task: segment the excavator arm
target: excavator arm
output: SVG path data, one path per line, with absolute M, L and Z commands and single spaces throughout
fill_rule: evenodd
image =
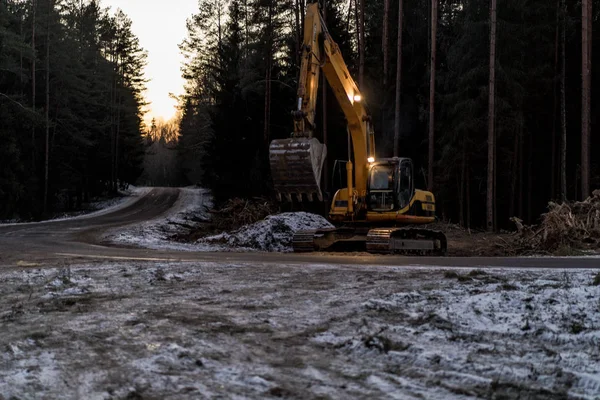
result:
M 292 113 L 294 121 L 294 131 L 291 138 L 272 141 L 270 148 L 270 162 L 275 190 L 279 198 L 283 196 L 290 200 L 293 193 L 301 201 L 303 193 L 312 201 L 314 193 L 321 201 L 322 195 L 320 183 L 324 160 L 326 155 L 326 147 L 314 137 L 316 107 L 321 70 L 332 88 L 336 98 L 346 118 L 353 148 L 355 169 L 349 159 L 347 167 L 349 192 L 356 190 L 359 196 L 364 196 L 366 192 L 367 171 L 369 159 L 375 155 L 374 137 L 364 99 L 356 83 L 351 76 L 338 46 L 329 35 L 317 2 L 307 4 L 304 28 L 304 38 L 302 48 L 302 59 L 297 96 L 297 108 Z

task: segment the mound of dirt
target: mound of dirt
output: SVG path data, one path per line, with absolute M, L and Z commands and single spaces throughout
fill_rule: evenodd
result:
M 237 230 L 230 233 L 225 233 L 200 239 L 198 243 L 220 244 L 235 248 L 240 247 L 272 252 L 292 252 L 292 241 L 294 233 L 301 230 L 324 228 L 329 228 L 334 227 L 326 219 L 318 215 L 305 212 L 289 212 L 275 215 L 271 215 L 262 220 L 250 225 L 247 225 Z
M 567 250 L 591 250 L 596 251 L 600 250 L 600 190 L 595 190 L 592 196 L 581 202 L 549 203 L 549 211 L 542 216 L 542 223 L 538 226 L 524 226 L 518 218 L 511 219 L 517 226 L 518 231 L 515 240 L 515 244 L 523 252 L 545 252 L 554 253 Z

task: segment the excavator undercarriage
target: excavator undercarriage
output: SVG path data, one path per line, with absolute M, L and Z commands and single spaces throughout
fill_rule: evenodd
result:
M 441 231 L 411 227 L 374 228 L 338 227 L 313 230 L 305 230 L 296 232 L 292 243 L 294 252 L 364 251 L 379 254 L 393 254 L 427 256 L 445 256 L 447 252 L 447 238 Z

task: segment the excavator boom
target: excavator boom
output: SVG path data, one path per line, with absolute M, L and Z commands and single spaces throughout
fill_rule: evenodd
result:
M 304 28 L 304 38 L 302 48 L 302 59 L 297 96 L 297 108 L 292 111 L 294 123 L 294 131 L 291 138 L 272 140 L 270 147 L 270 165 L 276 194 L 281 200 L 284 196 L 289 202 L 293 194 L 301 201 L 304 194 L 311 201 L 315 196 L 322 201 L 321 179 L 324 160 L 327 155 L 327 148 L 315 138 L 315 117 L 320 75 L 322 71 L 330 85 L 346 117 L 354 148 L 354 154 L 357 164 L 354 171 L 355 175 L 356 189 L 364 193 L 366 189 L 367 154 L 374 155 L 374 142 L 372 130 L 369 141 L 368 129 L 368 113 L 361 102 L 362 96 L 355 82 L 352 78 L 337 46 L 328 33 L 316 1 L 307 5 Z

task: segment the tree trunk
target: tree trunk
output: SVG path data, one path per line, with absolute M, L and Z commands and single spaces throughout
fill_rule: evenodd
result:
M 328 132 L 327 127 L 328 123 L 327 116 L 327 81 L 325 77 L 325 74 L 321 74 L 322 84 L 322 105 L 323 103 L 322 113 L 323 123 L 322 121 L 323 138 L 323 142 L 327 147 L 328 141 Z M 323 175 L 324 185 L 324 189 L 327 193 L 329 186 L 329 175 L 328 160 L 325 156 L 324 163 L 324 171 Z M 326 22 L 327 14 L 327 4 L 326 0 L 323 0 L 322 4 L 322 8 L 323 18 Z
M 218 47 L 220 51 L 222 48 L 222 25 L 221 21 L 222 17 L 221 12 L 221 3 L 217 4 L 217 19 L 218 39 Z
M 37 7 L 36 0 L 32 0 L 32 48 L 33 52 L 32 57 L 32 110 L 35 114 L 36 108 L 36 60 L 37 56 L 35 39 L 36 33 L 36 9 Z M 35 131 L 35 120 L 32 124 L 32 133 L 31 137 L 32 145 L 32 173 L 36 174 L 35 173 L 36 148 Z
M 264 122 L 264 148 L 268 148 L 269 144 L 270 123 L 271 101 L 271 88 L 272 66 L 272 36 L 273 32 L 272 27 L 272 7 L 269 3 L 268 10 L 267 44 L 267 54 L 266 56 L 267 60 L 266 70 L 265 99 Z
M 349 0 L 348 8 L 348 12 L 346 24 L 346 31 L 349 32 L 350 32 L 350 23 L 352 15 L 352 8 L 353 2 L 357 1 L 355 0 Z
M 115 142 L 115 157 L 114 161 L 115 181 L 115 186 L 114 191 L 116 192 L 118 191 L 119 171 L 119 145 L 120 129 L 122 100 L 121 89 L 119 85 L 117 88 L 117 115 L 116 119 Z
M 436 41 L 437 29 L 438 7 L 438 0 L 432 0 L 431 15 L 431 48 L 430 81 L 429 115 L 429 140 L 428 163 L 428 181 L 427 183 L 429 192 L 433 190 L 433 176 L 434 154 L 435 111 L 435 85 L 436 63 Z
M 300 24 L 300 9 L 299 0 L 295 0 L 295 9 L 294 7 L 295 16 L 296 30 L 295 28 L 296 44 L 296 56 L 295 58 L 297 67 L 300 68 L 301 62 L 301 55 L 302 51 L 301 48 L 303 40 L 301 35 L 302 31 L 302 28 Z M 248 46 L 248 33 L 246 30 L 246 46 Z
M 532 219 L 532 203 L 533 181 L 533 138 L 531 134 L 529 134 L 528 146 L 527 165 L 527 223 L 531 225 Z
M 470 178 L 469 169 L 470 171 L 469 156 L 467 152 L 466 156 L 467 160 L 466 161 L 466 179 L 465 177 L 466 183 L 466 208 L 467 206 L 466 215 L 466 226 L 470 233 L 470 218 L 471 214 L 470 199 L 471 195 L 470 188 Z
M 19 79 L 20 85 L 21 97 L 23 97 L 23 88 L 24 90 L 23 78 L 24 74 L 23 73 L 23 52 L 21 48 L 19 50 L 20 69 L 19 72 Z M 22 9 L 19 10 L 20 32 L 20 38 L 23 43 L 24 41 L 24 13 Z
M 264 131 L 264 142 L 266 147 L 268 147 L 269 140 L 270 122 L 271 95 L 271 77 L 272 71 L 270 55 L 267 61 L 266 75 L 265 80 L 266 80 L 265 89 L 265 98 Z
M 493 169 L 494 173 L 493 180 L 493 221 L 494 221 L 493 228 L 494 231 L 497 231 L 497 220 L 498 222 L 497 215 L 497 182 L 498 174 L 496 173 L 497 169 L 497 151 L 498 149 L 496 144 L 495 143 L 494 150 L 494 160 Z M 496 139 L 493 141 L 496 142 Z
M 305 21 L 305 0 L 300 0 L 300 12 L 301 22 L 301 26 L 304 27 Z M 302 35 L 301 36 L 302 38 Z
M 491 232 L 494 228 L 494 205 L 495 201 L 494 196 L 494 179 L 495 173 L 494 169 L 495 161 L 495 133 L 494 129 L 495 121 L 495 62 L 496 40 L 496 0 L 491 0 L 490 13 L 490 49 L 489 72 L 489 98 L 488 121 L 488 160 L 487 183 L 487 230 Z
M 560 188 L 561 193 L 560 197 L 563 203 L 567 198 L 566 169 L 567 143 L 566 107 L 566 57 L 566 0 L 562 0 L 562 10 L 561 15 L 562 19 L 561 24 L 562 31 L 561 36 L 561 63 L 562 65 L 560 79 L 560 88 L 561 94 L 560 98 L 561 104 L 561 148 L 560 171 L 560 179 L 561 183 Z
M 389 41 L 389 16 L 390 0 L 384 0 L 384 5 L 383 28 L 382 40 L 383 62 L 383 86 L 384 92 L 387 88 L 387 83 L 389 64 L 389 47 L 388 49 Z
M 245 31 L 245 64 L 246 68 L 248 66 L 249 54 L 249 36 L 250 38 L 249 31 L 248 10 L 247 0 L 244 0 L 244 9 Z M 298 55 L 297 59 L 299 59 L 300 55 Z M 298 66 L 300 65 L 299 61 L 298 63 L 297 61 Z M 296 0 L 296 3 L 298 3 L 298 0 Z
M 117 52 L 118 44 L 118 38 L 116 45 L 112 44 L 111 47 L 112 56 L 114 64 L 114 72 L 111 84 L 111 166 L 110 164 L 111 172 L 110 190 L 114 192 L 116 187 L 116 181 L 115 160 L 116 156 L 115 152 L 116 146 L 116 111 L 118 106 L 117 103 L 118 79 L 118 56 Z
M 111 51 L 114 64 L 114 72 L 111 84 L 111 166 L 110 164 L 111 172 L 110 190 L 114 192 L 116 187 L 116 179 L 115 162 L 116 156 L 115 152 L 116 146 L 116 110 L 118 106 L 117 103 L 118 77 L 118 56 L 117 52 L 118 44 L 118 38 L 117 41 L 117 45 L 111 44 Z
M 524 198 L 523 194 L 524 190 L 524 143 L 525 139 L 524 134 L 521 130 L 520 134 L 519 145 L 518 177 L 518 216 L 524 220 Z
M 401 88 L 402 66 L 402 44 L 403 22 L 403 0 L 399 0 L 398 25 L 397 65 L 396 74 L 396 86 L 395 109 L 394 143 L 393 156 L 397 157 L 399 153 L 400 122 L 401 98 Z
M 592 60 L 592 48 L 593 28 L 593 15 L 592 10 L 593 4 L 593 0 L 588 0 L 588 58 L 590 74 L 590 78 L 591 80 Z
M 53 8 L 52 0 L 48 0 L 48 7 L 46 41 L 46 82 L 45 123 L 45 150 L 44 173 L 44 186 L 43 209 L 44 216 L 46 215 L 48 207 L 48 190 L 49 182 L 48 184 L 49 174 L 49 144 L 50 122 L 49 118 L 50 98 L 50 63 L 49 59 L 50 55 L 50 18 Z
M 515 216 L 515 212 L 517 200 L 517 189 L 518 179 L 517 179 L 519 171 L 518 169 L 519 157 L 519 142 L 521 131 L 519 128 L 516 134 L 515 133 L 514 142 L 513 153 L 511 185 L 510 204 L 509 213 L 509 217 Z M 520 219 L 523 217 L 519 215 Z
M 557 0 L 556 5 L 556 18 L 555 41 L 554 67 L 553 90 L 553 104 L 552 115 L 553 119 L 552 128 L 552 138 L 551 175 L 551 199 L 555 199 L 556 194 L 557 172 L 556 164 L 557 154 L 557 125 L 556 117 L 558 106 L 558 98 L 557 94 L 558 90 L 559 63 L 559 44 L 560 22 L 560 0 Z
M 582 117 L 581 162 L 581 198 L 584 199 L 590 195 L 590 180 L 589 176 L 590 160 L 589 148 L 590 144 L 590 100 L 591 96 L 590 77 L 591 72 L 590 45 L 590 29 L 591 27 L 590 0 L 582 0 L 582 113 Z
M 464 215 L 465 191 L 466 164 L 467 151 L 466 153 L 466 138 L 463 137 L 462 144 L 461 170 L 460 180 L 459 201 L 459 222 L 462 227 L 466 227 Z
M 359 0 L 360 4 L 359 17 L 359 70 L 359 89 L 361 92 L 365 92 L 364 81 L 365 55 L 365 42 L 364 7 L 364 0 Z

